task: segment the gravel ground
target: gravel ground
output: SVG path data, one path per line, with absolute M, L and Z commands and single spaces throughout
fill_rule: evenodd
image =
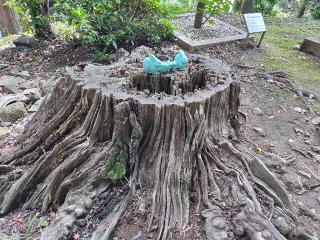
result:
M 223 24 L 216 22 L 215 22 L 211 24 L 207 22 L 199 29 L 195 29 L 193 26 L 194 22 L 194 15 L 185 15 L 187 16 L 182 16 L 178 18 L 173 22 L 178 25 L 178 32 L 179 32 L 184 35 L 193 40 L 205 40 L 215 38 L 220 38 L 239 34 L 238 32 L 228 27 Z

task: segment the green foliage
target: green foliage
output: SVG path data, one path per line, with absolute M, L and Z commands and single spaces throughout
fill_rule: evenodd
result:
M 174 27 L 169 18 L 173 17 L 179 9 L 170 7 L 168 4 L 160 3 L 160 0 L 135 0 L 131 1 L 123 0 L 81 0 L 77 1 L 69 0 L 58 0 L 55 6 L 56 18 L 67 23 L 71 28 L 75 30 L 74 38 L 78 39 L 85 44 L 93 44 L 103 49 L 133 46 L 140 44 L 156 43 L 160 42 L 163 38 L 170 36 Z
M 109 60 L 110 58 L 110 54 L 105 51 L 98 49 L 94 52 L 93 56 L 94 60 L 98 62 L 105 62 Z
M 26 31 L 34 33 L 37 38 L 46 38 L 50 31 L 48 27 L 50 22 L 49 16 L 45 13 L 45 8 L 46 0 L 8 0 L 6 4 L 10 7 L 13 8 L 20 17 L 23 29 Z
M 205 4 L 205 14 L 209 15 L 210 16 L 219 15 L 217 14 L 225 13 L 229 11 L 232 5 L 230 0 L 198 0 L 201 2 Z
M 113 161 L 113 163 L 109 169 L 107 171 L 105 177 L 107 179 L 109 179 L 115 182 L 121 179 L 125 176 L 126 170 L 126 162 L 128 157 L 127 154 L 126 154 L 121 151 L 115 158 Z
M 43 228 L 47 227 L 48 226 L 48 222 L 46 221 L 45 217 L 41 216 L 38 221 L 39 226 Z
M 319 20 L 320 18 L 320 0 L 313 0 L 311 4 L 311 10 L 310 8 L 311 15 L 313 18 Z
M 266 15 L 273 15 L 274 13 L 273 8 L 274 10 L 274 6 L 278 3 L 279 0 L 256 0 L 255 8 L 257 12 L 261 12 L 265 14 Z

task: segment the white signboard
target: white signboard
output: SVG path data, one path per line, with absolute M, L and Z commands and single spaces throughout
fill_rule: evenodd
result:
M 253 33 L 266 32 L 266 28 L 263 17 L 261 13 L 250 13 L 248 14 L 244 14 L 244 17 L 246 22 L 247 28 L 249 33 Z

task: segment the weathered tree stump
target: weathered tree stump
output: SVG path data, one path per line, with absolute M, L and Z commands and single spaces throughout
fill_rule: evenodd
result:
M 253 239 L 286 239 L 272 223 L 272 217 L 268 218 L 265 213 L 265 201 L 269 200 L 277 206 L 273 211 L 285 217 L 296 226 L 300 225 L 292 210 L 289 195 L 277 178 L 267 169 L 259 159 L 252 155 L 239 143 L 236 147 L 230 140 L 235 139 L 238 126 L 239 84 L 234 81 L 227 66 L 223 62 L 199 56 L 190 55 L 191 63 L 186 71 L 157 76 L 146 75 L 141 72 L 141 60 L 134 52 L 129 58 L 108 66 L 99 66 L 89 65 L 84 68 L 70 68 L 65 71 L 53 92 L 44 102 L 30 123 L 21 139 L 20 149 L 0 161 L 7 171 L 0 176 L 0 191 L 1 213 L 4 214 L 18 207 L 40 209 L 43 214 L 50 208 L 56 209 L 58 213 L 57 217 L 42 234 L 42 239 L 62 239 L 69 235 L 75 221 L 92 208 L 92 202 L 101 190 L 110 191 L 121 189 L 117 203 L 105 202 L 110 210 L 91 235 L 91 239 L 109 239 L 117 223 L 129 204 L 137 188 L 150 189 L 151 206 L 149 224 L 143 231 L 148 232 L 153 224 L 158 224 L 158 239 L 166 239 L 169 232 L 175 229 L 182 231 L 188 227 L 190 220 L 190 210 L 195 204 L 190 203 L 191 195 L 196 196 L 198 208 L 207 209 L 202 215 L 207 219 L 206 227 L 214 218 L 223 216 L 224 207 L 234 209 L 234 214 L 224 219 L 231 222 L 223 229 L 216 228 L 216 233 L 233 233 Z M 290 232 L 291 236 L 311 238 L 311 235 L 300 227 Z

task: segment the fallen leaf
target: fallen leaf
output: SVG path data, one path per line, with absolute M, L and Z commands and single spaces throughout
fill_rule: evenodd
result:
M 80 240 L 80 236 L 78 233 L 76 234 L 73 235 L 73 240 Z
M 255 148 L 258 153 L 261 153 L 262 152 L 262 148 L 261 148 L 257 146 L 256 148 Z

